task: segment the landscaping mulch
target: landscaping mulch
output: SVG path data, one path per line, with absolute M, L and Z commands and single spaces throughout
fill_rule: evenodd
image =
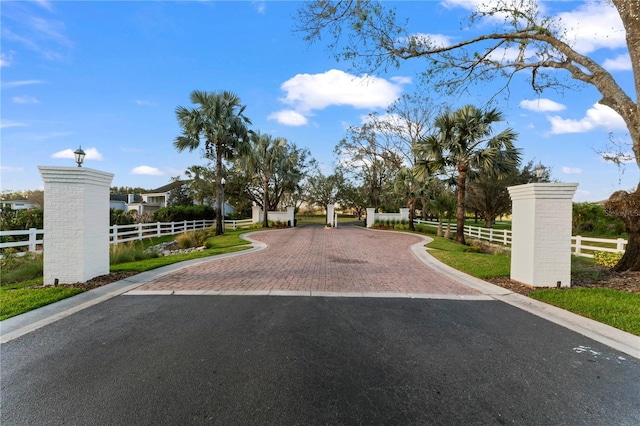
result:
M 89 290 L 103 286 L 126 278 L 140 273 L 135 271 L 119 271 L 103 275 L 98 276 L 93 278 L 87 282 L 83 283 L 61 284 L 61 286 L 69 287 L 78 288 L 85 290 Z
M 591 276 L 583 274 L 572 277 L 572 287 L 577 288 L 607 288 L 622 291 L 640 293 L 640 271 L 612 272 L 602 268 L 603 273 L 601 278 L 594 278 Z M 541 289 L 541 287 L 534 287 L 513 281 L 508 277 L 499 277 L 484 280 L 486 281 L 520 294 L 527 295 L 533 291 Z

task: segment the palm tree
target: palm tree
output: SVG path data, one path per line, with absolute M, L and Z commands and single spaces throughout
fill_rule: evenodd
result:
M 267 212 L 270 206 L 269 201 L 269 184 L 275 172 L 283 168 L 281 164 L 290 160 L 285 149 L 286 139 L 278 139 L 271 136 L 258 133 L 254 133 L 251 137 L 252 146 L 250 151 L 245 156 L 240 159 L 244 169 L 249 171 L 249 175 L 254 175 L 260 178 L 262 183 L 263 227 L 268 228 L 268 221 Z
M 508 172 L 519 160 L 519 150 L 514 147 L 513 142 L 518 135 L 509 127 L 494 136 L 492 124 L 504 120 L 503 114 L 497 108 L 484 111 L 472 105 L 467 105 L 452 113 L 445 113 L 438 116 L 434 123 L 436 132 L 421 141 L 418 152 L 431 171 L 439 171 L 452 170 L 457 176 L 456 242 L 465 244 L 464 228 L 466 184 L 469 173 L 478 169 L 491 170 L 498 175 Z
M 194 90 L 190 96 L 191 103 L 198 105 L 196 108 L 176 107 L 176 113 L 182 132 L 173 142 L 175 148 L 180 152 L 186 149 L 192 151 L 200 146 L 201 138 L 204 138 L 204 154 L 206 158 L 215 158 L 216 205 L 218 209 L 216 216 L 216 236 L 224 233 L 222 217 L 219 212 L 222 205 L 222 180 L 223 160 L 230 160 L 244 152 L 248 144 L 248 136 L 251 132 L 246 127 L 252 123 L 244 114 L 245 106 L 241 105 L 239 97 L 232 92 L 224 91 L 218 93 Z

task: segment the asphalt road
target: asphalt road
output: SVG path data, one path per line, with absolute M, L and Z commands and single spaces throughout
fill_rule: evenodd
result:
M 1 345 L 1 425 L 315 425 L 502 424 L 537 425 L 640 425 L 640 361 L 499 301 L 460 301 L 423 299 L 197 296 L 118 296 Z

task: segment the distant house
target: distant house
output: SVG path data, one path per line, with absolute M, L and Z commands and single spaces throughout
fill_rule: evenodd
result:
M 110 208 L 120 209 L 128 212 L 134 210 L 139 214 L 148 213 L 153 213 L 159 209 L 167 206 L 171 191 L 177 187 L 186 185 L 190 182 L 187 180 L 179 180 L 139 195 L 130 194 L 126 195 L 118 194 L 111 194 L 110 201 Z M 225 202 L 225 207 L 224 212 L 226 216 L 233 214 L 236 208 Z M 216 205 L 215 201 L 211 204 L 214 209 Z
M 19 210 L 36 208 L 37 206 L 26 200 L 2 200 L 0 203 L 0 208 L 4 210 L 4 209 Z

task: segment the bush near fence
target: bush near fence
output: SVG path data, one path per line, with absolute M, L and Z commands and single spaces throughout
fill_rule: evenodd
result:
M 188 221 L 193 220 L 210 220 L 215 218 L 216 212 L 214 208 L 208 205 L 193 205 L 191 206 L 171 206 L 162 208 L 156 211 L 153 218 L 154 222 L 178 222 L 186 220 Z

